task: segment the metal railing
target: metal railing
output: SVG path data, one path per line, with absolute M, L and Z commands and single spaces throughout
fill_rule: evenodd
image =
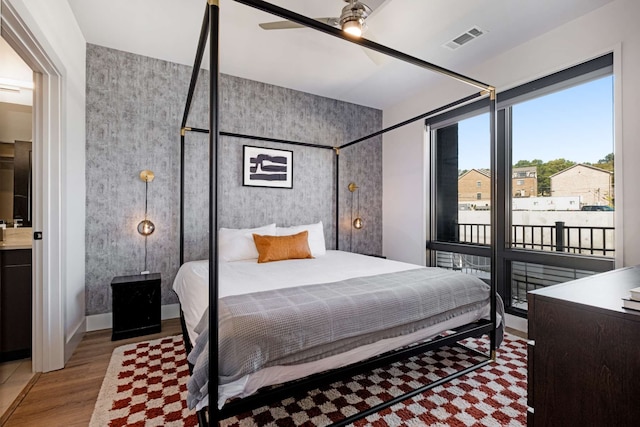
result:
M 613 257 L 615 253 L 614 227 L 567 226 L 564 222 L 559 221 L 552 225 L 512 225 L 511 247 L 535 250 L 566 252 L 585 255 L 595 255 Z M 489 245 L 491 232 L 489 224 L 458 224 L 458 242 L 463 243 Z
M 513 262 L 511 265 L 511 297 L 510 306 L 526 310 L 527 308 L 527 296 L 529 291 L 546 287 L 589 276 L 596 273 L 593 271 L 583 270 L 521 262 Z

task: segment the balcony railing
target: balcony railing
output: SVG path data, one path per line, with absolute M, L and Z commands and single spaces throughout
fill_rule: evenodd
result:
M 511 235 L 511 247 L 535 250 L 566 252 L 578 254 L 614 257 L 615 253 L 614 227 L 567 226 L 564 222 L 555 222 L 555 225 L 513 225 Z M 490 224 L 458 224 L 459 243 L 464 243 L 490 245 Z

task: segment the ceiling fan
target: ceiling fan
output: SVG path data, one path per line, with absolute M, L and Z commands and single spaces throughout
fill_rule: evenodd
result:
M 367 32 L 367 39 L 375 41 L 372 33 L 367 27 L 366 20 L 374 10 L 366 4 L 358 0 L 343 0 L 348 4 L 344 6 L 339 17 L 329 17 L 313 18 L 316 20 L 330 26 L 341 29 L 355 37 L 361 37 L 363 33 Z M 262 29 L 271 30 L 305 28 L 303 25 L 286 20 L 280 21 L 269 22 L 258 24 Z M 383 62 L 386 57 L 372 50 L 363 48 L 366 54 L 371 58 L 373 62 L 379 65 Z M 379 6 L 382 2 L 379 0 L 371 0 Z

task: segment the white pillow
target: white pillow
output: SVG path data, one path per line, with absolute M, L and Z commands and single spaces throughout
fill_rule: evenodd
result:
M 257 259 L 259 255 L 253 238 L 253 234 L 266 235 L 276 235 L 276 226 L 275 223 L 252 229 L 236 229 L 220 228 L 218 233 L 219 255 L 220 260 L 226 262 L 250 259 Z
M 326 254 L 326 249 L 322 222 L 321 221 L 315 224 L 293 226 L 291 227 L 276 227 L 276 236 L 284 236 L 296 234 L 303 231 L 308 231 L 308 242 L 311 253 L 314 257 L 321 256 Z

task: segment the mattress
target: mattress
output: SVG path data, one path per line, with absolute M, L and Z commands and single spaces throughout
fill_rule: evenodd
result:
M 421 268 L 420 266 L 339 251 L 328 251 L 326 255 L 309 260 L 292 260 L 262 264 L 258 264 L 255 260 L 220 263 L 219 297 L 248 294 L 267 290 L 280 289 L 298 286 L 335 282 L 355 277 L 366 277 Z M 219 386 L 219 404 L 220 408 L 228 398 L 248 396 L 264 386 L 281 383 L 309 375 L 360 361 L 384 352 L 432 337 L 445 330 L 454 328 L 489 316 L 489 306 L 485 305 L 462 314 L 408 334 L 381 340 L 354 348 L 342 353 L 306 363 L 283 366 L 271 366 L 249 374 L 233 382 Z M 174 283 L 174 288 L 180 299 L 189 336 L 194 344 L 198 335 L 194 330 L 206 309 L 208 302 L 208 261 L 197 261 L 185 264 L 180 270 Z M 206 406 L 209 400 L 205 399 L 198 402 L 198 408 Z

